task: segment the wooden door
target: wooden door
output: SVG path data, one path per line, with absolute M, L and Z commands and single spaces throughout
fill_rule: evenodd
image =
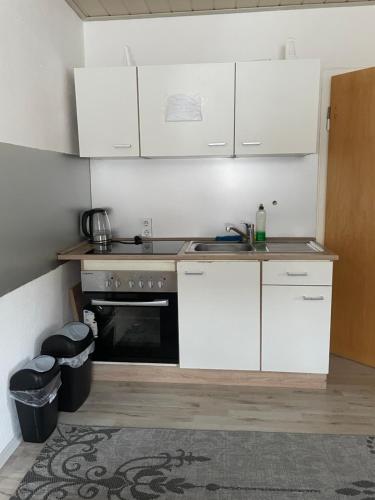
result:
M 137 94 L 137 76 L 135 67 L 109 67 L 107 68 L 81 68 L 75 69 L 75 82 L 80 151 L 80 157 L 134 157 L 139 156 L 138 105 Z
M 334 269 L 331 349 L 333 353 L 375 367 L 375 68 L 371 68 L 333 77 L 331 95 L 331 121 L 329 142 L 325 244 L 338 254 L 340 259 Z
M 320 80 L 320 60 L 280 60 L 278 61 L 261 61 L 236 63 L 236 125 L 235 154 L 240 155 L 306 154 L 316 152 L 317 142 L 319 100 Z
M 238 262 L 178 262 L 179 335 L 180 361 L 181 368 L 237 370 L 260 370 L 260 262 Z
M 139 91 L 141 155 L 148 157 L 210 156 L 233 156 L 234 120 L 234 88 L 235 70 L 234 63 L 219 63 L 217 64 L 196 64 L 145 66 L 139 67 Z

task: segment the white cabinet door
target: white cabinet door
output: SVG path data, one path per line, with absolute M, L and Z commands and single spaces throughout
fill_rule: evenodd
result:
M 320 62 L 316 60 L 282 60 L 278 61 L 261 61 L 236 63 L 236 130 L 235 151 L 237 155 L 307 154 L 316 152 L 317 144 L 320 79 Z
M 196 368 L 238 370 L 260 370 L 260 262 L 181 262 L 177 264 L 178 272 L 179 330 L 180 362 L 181 368 Z
M 138 102 L 137 97 L 137 71 L 135 67 L 110 67 L 106 68 L 83 68 L 75 69 L 75 80 L 78 126 L 79 134 L 80 157 L 130 157 L 139 156 Z
M 270 286 L 264 285 L 262 289 L 262 371 L 285 372 L 316 373 L 327 374 L 329 367 L 330 316 L 331 312 L 331 286 Z
M 203 64 L 152 66 L 139 67 L 139 91 L 141 155 L 148 157 L 209 156 L 233 156 L 234 116 L 234 63 L 221 63 L 219 64 Z

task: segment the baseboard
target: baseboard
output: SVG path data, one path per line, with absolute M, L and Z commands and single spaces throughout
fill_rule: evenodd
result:
M 326 389 L 327 376 L 323 374 L 291 373 L 263 372 L 247 371 L 196 369 L 182 369 L 176 366 L 141 365 L 113 364 L 107 364 L 95 363 L 93 369 L 93 374 L 94 380 L 111 381 L 143 382 L 150 383 L 154 382 L 161 383 L 200 384 L 227 385 L 271 387 L 297 388 L 304 389 Z
M 7 461 L 15 451 L 18 447 L 21 444 L 22 440 L 21 436 L 14 436 L 8 444 L 0 452 L 0 469 L 4 466 Z

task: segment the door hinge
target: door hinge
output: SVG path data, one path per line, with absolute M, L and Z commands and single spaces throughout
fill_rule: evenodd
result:
M 327 109 L 326 122 L 326 130 L 329 131 L 330 129 L 331 113 L 331 107 L 330 105 Z

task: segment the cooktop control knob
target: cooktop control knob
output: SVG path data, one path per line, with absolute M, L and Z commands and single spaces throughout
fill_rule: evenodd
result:
M 134 280 L 129 280 L 128 284 L 129 288 L 134 288 L 135 284 Z
M 164 284 L 163 281 L 159 280 L 157 283 L 158 288 L 161 288 L 159 289 L 163 288 Z
M 153 288 L 154 286 L 154 282 L 152 280 L 148 280 L 148 286 L 149 288 Z
M 116 279 L 115 282 L 115 287 L 118 288 L 121 286 L 121 281 L 118 279 Z
M 106 288 L 111 287 L 111 283 L 112 284 L 110 279 L 107 279 L 105 282 L 105 286 Z
M 139 288 L 144 288 L 144 281 L 142 280 L 141 279 L 138 283 Z

